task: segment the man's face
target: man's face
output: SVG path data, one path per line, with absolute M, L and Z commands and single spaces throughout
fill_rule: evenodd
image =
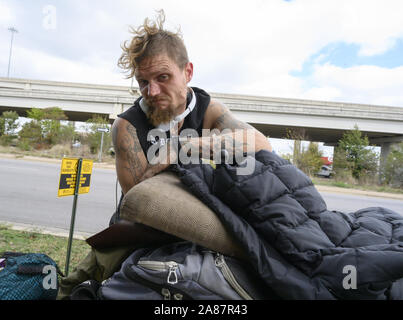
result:
M 193 66 L 190 62 L 181 70 L 176 63 L 165 54 L 158 55 L 144 58 L 136 69 L 135 74 L 142 96 L 145 100 L 149 108 L 148 118 L 155 127 L 162 123 L 168 122 L 184 111 L 186 107 L 187 85 L 191 79 L 193 74 Z

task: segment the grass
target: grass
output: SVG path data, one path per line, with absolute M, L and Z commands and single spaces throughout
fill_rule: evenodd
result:
M 14 230 L 10 227 L 6 225 L 0 225 L 0 253 L 7 251 L 29 253 L 44 253 L 54 260 L 58 265 L 61 271 L 64 273 L 65 269 L 66 256 L 68 243 L 68 238 L 64 237 L 43 234 L 36 232 L 20 231 Z M 89 252 L 91 248 L 84 240 L 73 239 L 69 267 L 69 272 L 71 272 L 85 257 Z
M 368 191 L 384 192 L 389 193 L 399 194 L 403 194 L 403 189 L 394 188 L 386 186 L 372 185 L 363 185 L 365 184 L 360 185 L 348 183 L 331 179 L 315 177 L 311 178 L 314 184 L 317 185 L 331 186 L 343 188 L 348 188 L 361 190 Z
M 21 158 L 25 156 L 29 156 L 45 158 L 54 159 L 60 159 L 64 157 L 80 157 L 88 159 L 98 160 L 98 154 L 92 154 L 84 148 L 75 149 L 65 145 L 56 145 L 50 149 L 46 150 L 38 150 L 32 149 L 28 151 L 27 150 L 23 150 L 17 147 L 11 146 L 6 146 L 0 145 L 0 153 L 13 154 L 17 158 Z M 112 155 L 103 154 L 102 157 L 102 163 L 115 164 L 115 159 Z

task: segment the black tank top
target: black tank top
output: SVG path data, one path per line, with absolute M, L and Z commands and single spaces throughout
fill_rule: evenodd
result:
M 136 130 L 138 138 L 145 156 L 147 156 L 148 148 L 153 144 L 147 140 L 148 132 L 155 128 L 148 120 L 139 103 L 141 97 L 134 102 L 134 105 L 124 112 L 117 116 L 130 122 Z M 209 94 L 203 90 L 196 87 L 191 87 L 195 93 L 196 99 L 196 104 L 191 112 L 185 118 L 181 131 L 185 129 L 195 129 L 201 138 L 202 134 L 204 116 L 211 99 Z M 116 223 L 120 218 L 120 208 L 124 195 L 122 191 L 117 210 L 110 219 L 110 225 Z M 189 105 L 192 96 L 188 92 L 187 101 L 187 105 Z
M 124 112 L 117 116 L 130 122 L 135 127 L 139 141 L 145 155 L 152 144 L 152 142 L 147 140 L 147 138 L 149 131 L 155 128 L 149 121 L 146 115 L 141 108 L 139 102 L 141 97 L 135 101 L 134 105 Z M 210 101 L 210 95 L 200 88 L 195 87 L 191 87 L 195 93 L 196 99 L 196 104 L 191 112 L 185 118 L 181 131 L 185 129 L 192 129 L 196 130 L 200 138 L 202 136 L 203 122 L 205 113 Z M 188 91 L 187 102 L 188 106 L 192 96 Z M 169 131 L 166 136 L 169 138 Z

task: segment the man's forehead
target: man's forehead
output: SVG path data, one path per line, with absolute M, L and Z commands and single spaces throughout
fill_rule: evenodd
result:
M 165 55 L 160 55 L 156 56 L 153 56 L 144 58 L 139 64 L 137 68 L 135 70 L 135 75 L 136 77 L 150 74 L 155 73 L 172 71 L 176 66 L 175 62 Z

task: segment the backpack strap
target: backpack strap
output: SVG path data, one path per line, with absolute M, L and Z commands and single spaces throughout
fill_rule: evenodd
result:
M 19 265 L 16 273 L 18 274 L 33 275 L 38 274 L 42 274 L 43 268 L 47 265 L 43 264 L 21 264 L 23 265 Z

